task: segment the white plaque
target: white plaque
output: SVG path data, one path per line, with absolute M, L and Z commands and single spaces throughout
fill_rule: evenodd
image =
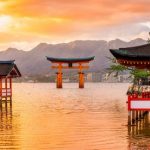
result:
M 131 108 L 132 109 L 150 109 L 150 101 L 146 100 L 131 100 L 131 106 L 130 104 Z

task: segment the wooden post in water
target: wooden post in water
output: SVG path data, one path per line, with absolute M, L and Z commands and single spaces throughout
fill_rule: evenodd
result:
M 132 112 L 129 108 L 130 96 L 128 94 L 128 126 L 131 126 L 132 124 Z
M 10 84 L 10 107 L 12 107 L 12 78 L 10 76 L 9 80 Z
M 56 75 L 57 73 L 57 88 L 62 88 L 62 73 L 57 72 Z
M 137 122 L 138 120 L 138 111 L 136 109 L 136 118 L 135 118 Z
M 141 120 L 141 109 L 139 112 L 139 120 Z
M 0 108 L 2 108 L 2 78 L 0 78 Z
M 131 111 L 128 111 L 128 124 L 130 127 L 131 123 Z
M 142 109 L 141 112 L 141 119 L 145 118 L 144 117 Z
M 144 119 L 146 115 L 146 111 L 144 111 L 143 113 L 143 117 Z
M 149 117 L 149 111 L 147 111 L 147 117 Z
M 141 111 L 139 109 L 138 118 L 139 122 L 141 119 Z
M 84 73 L 83 72 L 79 72 L 79 88 L 84 88 Z
M 57 88 L 62 88 L 62 64 L 60 62 L 58 66 L 57 79 Z
M 79 88 L 84 88 L 84 73 L 82 71 L 82 63 L 79 63 Z
M 7 78 L 5 78 L 5 93 L 6 91 L 5 95 L 6 93 L 5 98 L 5 104 L 7 109 L 7 100 L 8 97 L 7 93 L 8 95 L 7 91 L 8 93 L 7 87 L 8 89 L 7 84 Z
M 133 109 L 132 114 L 132 125 L 135 125 L 135 119 L 136 121 L 135 115 L 135 111 Z

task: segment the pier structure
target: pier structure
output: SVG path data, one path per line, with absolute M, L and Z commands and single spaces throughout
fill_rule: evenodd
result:
M 149 84 L 145 86 L 140 83 L 137 85 L 133 85 L 131 92 L 132 93 L 128 93 L 128 98 L 127 102 L 128 106 L 128 125 L 136 125 L 139 120 L 144 119 L 144 117 L 148 115 L 148 113 L 150 110 L 150 82 L 147 83 Z M 117 62 L 121 64 L 122 65 L 129 67 L 133 67 L 139 69 L 145 69 L 150 70 L 150 44 L 147 44 L 138 46 L 133 47 L 129 47 L 116 49 L 110 49 L 110 51 L 115 58 L 116 58 Z
M 150 97 L 147 97 L 147 98 L 144 96 L 139 95 L 135 94 L 130 94 L 132 95 L 128 95 L 128 102 L 127 100 L 128 107 L 128 125 L 137 125 L 138 123 L 138 121 L 140 121 L 146 117 L 148 116 L 150 109 Z M 143 95 L 143 93 L 141 94 Z
M 141 144 L 138 143 L 142 143 L 143 146 L 144 144 L 144 149 L 149 149 L 149 144 L 145 139 L 144 142 L 142 137 L 147 137 L 149 135 L 150 131 L 149 125 L 150 123 L 149 116 L 147 115 L 145 115 L 145 117 L 139 121 L 135 123 L 137 124 L 135 125 L 129 125 L 128 128 L 128 136 L 129 140 L 128 149 L 132 150 L 137 149 L 141 149 Z
M 11 61 L 0 61 L 0 107 L 2 106 L 2 102 L 6 102 L 5 103 L 7 106 L 7 102 L 10 102 L 10 106 L 12 103 L 12 78 L 22 77 L 21 76 L 21 74 L 19 70 L 14 62 L 14 60 L 9 60 Z
M 51 62 L 52 64 L 51 68 L 53 69 L 57 69 L 56 75 L 57 74 L 56 86 L 57 88 L 61 88 L 63 87 L 62 83 L 63 73 L 63 69 L 78 69 L 79 79 L 79 88 L 84 88 L 84 74 L 83 70 L 85 69 L 89 69 L 89 62 L 93 60 L 94 60 L 94 55 L 93 57 L 79 58 L 59 58 L 47 57 L 47 60 Z

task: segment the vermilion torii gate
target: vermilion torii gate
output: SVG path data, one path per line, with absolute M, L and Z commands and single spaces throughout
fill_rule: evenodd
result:
M 88 63 L 89 64 L 90 61 L 94 60 L 94 55 L 93 57 L 81 58 L 59 58 L 47 57 L 47 60 L 52 62 L 53 65 L 50 67 L 53 69 L 58 69 L 58 72 L 56 73 L 57 75 L 57 88 L 62 88 L 62 69 L 78 69 L 79 71 L 79 88 L 84 88 L 84 76 L 83 69 L 88 69 L 89 67 Z M 85 65 L 86 63 L 87 65 Z

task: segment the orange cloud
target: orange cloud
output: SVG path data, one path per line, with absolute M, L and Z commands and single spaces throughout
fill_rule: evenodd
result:
M 64 39 L 68 40 L 76 39 L 83 37 L 87 39 L 95 36 L 94 34 L 99 34 L 99 36 L 97 35 L 97 39 L 101 35 L 102 30 L 104 30 L 109 27 L 109 28 L 120 26 L 124 24 L 129 24 L 145 22 L 149 22 L 150 13 L 149 9 L 150 1 L 148 0 L 118 0 L 120 1 L 112 0 L 4 0 L 0 0 L 0 22 L 1 22 L 3 15 L 3 23 L 0 23 L 0 25 L 4 30 L 2 35 L 1 33 L 1 37 L 4 37 L 2 41 L 9 41 L 14 40 L 18 41 L 22 40 L 33 41 L 38 39 L 36 38 L 32 38 L 36 36 L 39 39 L 48 40 L 53 39 L 53 41 L 58 41 L 58 39 Z M 15 35 L 13 39 L 9 37 L 10 34 Z

